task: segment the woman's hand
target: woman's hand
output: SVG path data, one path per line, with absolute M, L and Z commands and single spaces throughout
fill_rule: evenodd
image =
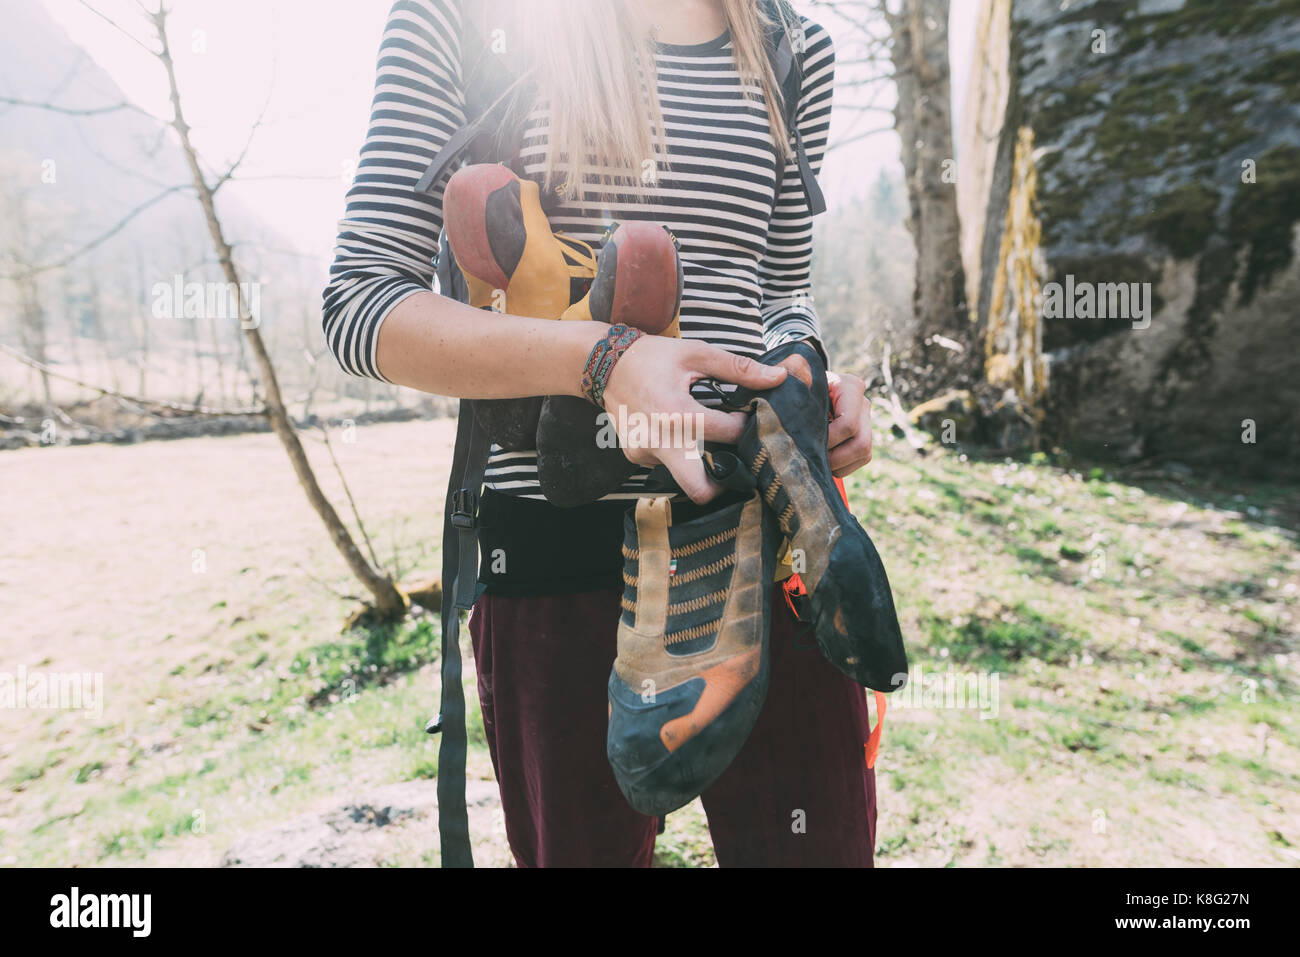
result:
M 829 459 L 833 474 L 843 479 L 871 461 L 873 437 L 871 425 L 871 404 L 865 394 L 865 382 L 855 375 L 828 371 L 827 377 L 833 417 L 830 423 L 828 439 Z
M 708 409 L 691 396 L 690 387 L 705 377 L 754 389 L 771 389 L 784 380 L 787 371 L 698 342 L 658 336 L 644 336 L 628 348 L 613 369 L 604 393 L 605 409 L 611 416 L 627 459 L 642 466 L 666 465 L 683 491 L 696 503 L 709 502 L 722 488 L 708 477 L 699 454 L 704 440 L 733 444 L 739 442 L 747 414 Z
M 872 457 L 871 406 L 865 395 L 865 382 L 855 375 L 827 371 L 827 378 L 832 414 L 828 437 L 829 462 L 834 475 L 843 478 L 869 463 Z M 780 364 L 807 385 L 811 385 L 812 374 L 809 365 L 801 356 L 791 355 Z

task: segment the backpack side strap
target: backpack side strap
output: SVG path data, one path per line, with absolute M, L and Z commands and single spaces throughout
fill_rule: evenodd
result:
M 470 404 L 462 401 L 444 514 L 441 623 L 442 634 L 441 701 L 438 715 L 426 727 L 427 733 L 440 733 L 437 783 L 439 831 L 442 867 L 474 867 L 469 837 L 465 788 L 467 745 L 464 692 L 459 642 L 460 611 L 470 609 L 483 590 L 478 582 L 477 543 L 478 500 L 488 457 L 488 436 L 476 423 Z

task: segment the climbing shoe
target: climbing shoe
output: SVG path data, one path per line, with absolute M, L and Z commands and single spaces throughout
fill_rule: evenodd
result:
M 675 237 L 663 226 L 648 222 L 634 221 L 622 224 L 612 232 L 597 256 L 596 272 L 586 296 L 564 311 L 562 318 L 627 324 L 649 334 L 680 337 L 679 313 L 684 281 Z
M 446 184 L 443 205 L 448 244 L 469 291 L 468 303 L 476 308 L 544 319 L 558 319 L 573 302 L 584 296 L 595 273 L 595 260 L 589 245 L 552 231 L 540 202 L 537 183 L 520 178 L 504 165 L 473 164 L 456 171 Z M 493 442 L 510 451 L 533 449 L 544 397 L 473 401 L 474 415 Z
M 625 520 L 624 589 L 615 663 L 608 684 L 609 716 L 606 751 L 618 784 L 633 808 L 646 815 L 663 815 L 690 802 L 720 776 L 741 749 L 759 714 L 768 687 L 770 598 L 779 532 L 772 513 L 754 491 L 727 494 L 708 506 L 672 502 L 668 497 L 641 498 Z
M 737 449 L 789 543 L 794 571 L 799 574 L 806 592 L 801 616 L 811 621 L 816 639 L 826 659 L 856 682 L 877 691 L 895 691 L 905 683 L 908 666 L 892 594 L 882 561 L 871 539 L 845 504 L 833 479 L 827 452 L 829 400 L 825 366 L 818 352 L 806 342 L 794 342 L 769 351 L 758 361 L 775 366 L 796 355 L 806 363 L 811 385 L 793 371 L 778 387 L 752 394 L 752 414 Z
M 674 237 L 659 224 L 632 221 L 618 227 L 600 249 L 595 274 L 588 293 L 565 311 L 561 318 L 626 324 L 651 334 L 680 337 L 679 312 L 684 279 Z M 547 396 L 542 406 L 536 433 L 537 461 L 540 487 L 550 503 L 567 507 L 591 503 L 618 489 L 637 470 L 619 447 L 616 431 L 606 412 L 586 399 L 573 396 Z

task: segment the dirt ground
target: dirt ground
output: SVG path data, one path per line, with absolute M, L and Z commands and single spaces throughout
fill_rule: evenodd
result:
M 954 672 L 987 693 L 982 707 L 923 694 L 891 706 L 879 765 L 879 864 L 892 866 L 1087 865 L 1281 865 L 1300 862 L 1300 714 L 1295 707 L 1299 560 L 1294 489 L 1175 476 L 1128 480 L 1047 461 L 976 461 L 943 451 L 921 460 L 881 433 L 876 464 L 850 483 L 853 505 L 887 560 L 913 660 L 926 674 Z M 117 446 L 29 449 L 0 453 L 5 520 L 0 559 L 0 675 L 76 675 L 88 692 L 102 675 L 102 700 L 82 711 L 25 705 L 0 710 L 0 865 L 217 864 L 279 839 L 279 863 L 436 864 L 436 742 L 421 731 L 437 700 L 437 626 L 426 614 L 383 633 L 340 633 L 357 590 L 300 491 L 274 437 L 261 434 Z M 331 442 L 379 559 L 407 582 L 433 573 L 453 422 L 437 420 L 332 430 Z M 506 866 L 510 861 L 470 677 L 472 821 L 479 864 Z M 708 866 L 714 862 L 699 804 L 671 816 L 657 856 L 665 866 Z M 342 487 L 323 444 L 308 435 L 308 448 L 332 500 L 355 528 Z

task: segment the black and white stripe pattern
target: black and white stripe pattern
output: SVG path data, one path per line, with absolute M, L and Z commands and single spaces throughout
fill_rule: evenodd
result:
M 614 203 L 604 209 L 565 205 L 550 215 L 554 227 L 597 247 L 609 222 L 642 219 L 665 224 L 679 239 L 685 282 L 680 326 L 684 337 L 702 339 L 734 352 L 753 356 L 789 340 L 820 337 L 809 283 L 812 225 L 796 163 L 786 164 L 777 193 L 776 156 L 761 91 L 753 84 L 746 100 L 727 36 L 705 44 L 659 47 L 658 80 L 668 146 L 667 164 L 653 170 L 654 183 L 640 203 Z M 370 128 L 351 189 L 324 298 L 323 323 L 326 341 L 346 373 L 383 379 L 374 362 L 378 330 L 390 309 L 408 295 L 431 288 L 441 220 L 441 191 L 429 197 L 412 188 L 438 150 L 466 121 L 460 74 L 460 0 L 399 0 L 392 9 L 381 47 Z M 820 26 L 802 17 L 805 75 L 796 120 L 814 170 L 819 170 L 828 138 L 835 58 L 830 37 Z M 514 494 L 538 496 L 534 455 L 493 450 L 487 485 Z M 538 107 L 529 118 L 520 157 L 526 174 L 541 177 L 548 119 L 544 108 Z

